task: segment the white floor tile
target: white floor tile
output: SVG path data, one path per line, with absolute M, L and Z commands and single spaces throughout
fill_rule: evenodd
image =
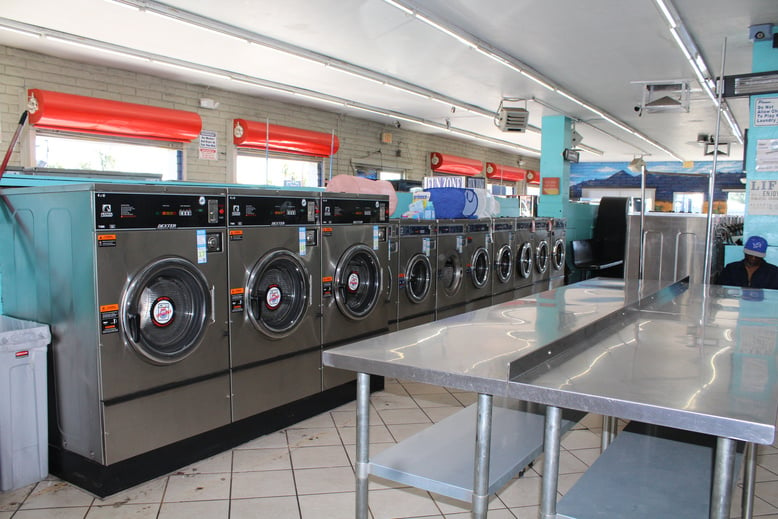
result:
M 223 474 L 171 475 L 168 482 L 167 489 L 164 496 L 164 503 L 177 502 L 213 500 L 225 500 L 230 498 L 230 473 Z
M 338 445 L 342 444 L 337 428 L 332 427 L 328 428 L 322 428 L 298 429 L 300 428 L 287 429 L 287 435 L 289 447 L 293 448 L 313 446 Z
M 4 492 L 0 492 L 0 512 L 14 512 L 19 507 L 35 488 L 36 484 L 32 484 L 24 487 Z
M 599 448 L 600 444 L 600 436 L 588 430 L 573 430 L 569 432 L 562 438 L 561 445 L 564 449 L 570 450 L 594 448 Z
M 393 409 L 379 410 L 379 414 L 384 423 L 388 426 L 402 424 L 417 424 L 422 423 L 427 424 L 431 424 L 431 419 L 420 409 L 416 408 L 414 409 Z
M 28 509 L 58 507 L 72 507 L 87 506 L 91 505 L 94 499 L 92 495 L 66 482 L 57 480 L 45 480 L 38 483 L 35 488 L 22 505 L 20 509 Z
M 294 474 L 298 495 L 331 493 L 355 491 L 355 474 L 351 467 L 332 467 L 334 468 L 302 469 L 295 470 Z
M 369 498 L 369 506 L 375 519 L 384 519 L 407 518 L 421 516 L 441 516 L 441 512 L 427 492 L 418 489 L 404 488 L 400 489 L 377 490 L 370 493 Z
M 531 506 L 539 504 L 540 498 L 541 479 L 537 477 L 521 477 L 523 478 L 515 479 L 499 492 L 498 495 L 505 505 L 510 508 L 526 506 Z
M 294 428 L 315 428 L 313 429 L 333 427 L 335 425 L 329 412 L 325 412 L 323 413 L 302 421 L 293 425 Z
M 197 518 L 220 519 L 229 519 L 229 512 L 230 502 L 227 500 L 219 500 L 215 501 L 179 502 L 163 503 L 160 509 L 158 519 L 188 519 Z
M 472 508 L 471 503 L 453 499 L 449 497 L 432 494 L 433 499 L 442 513 L 447 516 L 451 515 L 455 516 L 460 513 L 467 513 L 469 514 Z M 488 515 L 490 519 L 492 518 L 493 511 L 500 510 L 505 510 L 506 506 L 499 497 L 493 495 L 490 496 L 488 508 L 489 512 Z
M 122 504 L 118 503 L 113 505 L 93 506 L 91 507 L 85 519 L 156 519 L 160 508 L 160 503 L 150 504 Z
M 418 408 L 417 404 L 411 396 L 406 393 L 401 395 L 389 393 L 379 393 L 371 395 L 371 403 L 377 410 L 381 411 L 385 409 L 397 409 Z
M 402 424 L 388 425 L 388 428 L 392 436 L 395 440 L 398 443 L 431 426 L 431 423 L 418 423 L 416 424 Z
M 319 494 L 299 496 L 299 502 L 302 515 L 302 519 L 353 519 L 355 516 L 355 492 L 347 493 Z
M 249 472 L 254 471 L 291 469 L 291 460 L 288 448 L 261 449 L 243 449 L 234 451 L 233 462 L 233 472 Z
M 316 468 L 341 467 L 350 465 L 349 459 L 343 446 L 323 446 L 319 447 L 304 447 L 291 450 L 293 469 Z
M 296 497 L 292 496 L 278 497 L 247 499 L 233 499 L 231 503 L 230 515 L 230 519 L 299 519 L 300 517 L 298 501 Z
M 424 395 L 440 393 L 448 393 L 447 389 L 443 387 L 422 383 L 415 382 L 401 382 L 402 385 L 407 392 L 412 395 Z
M 369 427 L 369 443 L 393 443 L 394 439 L 388 429 L 385 425 L 374 425 Z M 339 430 L 341 440 L 343 444 L 348 445 L 356 444 L 356 427 L 342 427 L 337 430 Z
M 196 462 L 177 471 L 178 474 L 194 474 L 217 473 L 229 473 L 232 469 L 232 451 L 227 451 Z
M 71 507 L 69 508 L 50 508 L 26 510 L 21 510 L 12 516 L 15 519 L 83 519 L 88 511 L 88 507 Z
M 168 476 L 164 476 L 115 494 L 104 499 L 96 498 L 92 506 L 118 505 L 131 504 L 159 504 L 162 500 L 167 484 Z
M 232 484 L 231 499 L 241 499 L 263 497 L 294 496 L 296 492 L 292 470 L 280 470 L 278 471 L 244 472 L 232 474 Z

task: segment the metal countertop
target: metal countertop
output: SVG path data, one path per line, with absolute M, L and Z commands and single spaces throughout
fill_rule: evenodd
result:
M 324 351 L 324 365 L 357 371 L 599 413 L 759 443 L 773 442 L 778 404 L 778 374 L 775 366 L 778 343 L 778 291 L 694 285 L 673 298 L 635 305 L 663 287 L 658 282 L 594 279 L 423 325 Z M 546 359 L 547 351 L 560 352 Z

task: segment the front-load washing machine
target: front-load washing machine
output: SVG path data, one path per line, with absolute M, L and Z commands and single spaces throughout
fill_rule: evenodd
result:
M 324 349 L 387 332 L 388 328 L 388 309 L 390 305 L 386 304 L 391 288 L 387 284 L 385 268 L 388 262 L 388 227 L 389 221 L 388 200 L 387 196 L 324 192 L 321 199 L 322 297 L 322 345 Z M 356 378 L 353 372 L 324 367 L 322 371 L 322 388 L 326 390 Z
M 466 250 L 467 226 L 470 220 L 442 219 L 437 221 L 436 300 L 436 307 L 435 316 L 436 320 L 459 314 L 465 312 L 465 272 L 469 258 L 466 258 Z
M 18 217 L 2 209 L 3 245 L 1 255 L 4 311 L 12 315 L 52 325 L 50 397 L 50 443 L 57 472 L 68 480 L 76 473 L 79 484 L 99 494 L 101 486 L 114 481 L 109 468 L 134 467 L 132 458 L 230 423 L 230 410 L 226 235 L 224 190 L 143 185 L 73 184 L 43 188 L 17 189 L 5 192 Z M 86 473 L 100 475 L 90 480 Z
M 230 188 L 228 196 L 228 236 L 232 402 L 233 421 L 239 420 L 320 392 L 321 388 L 320 357 L 321 335 L 321 258 L 319 238 L 319 213 L 320 193 L 300 191 L 267 191 L 252 189 Z
M 492 254 L 494 264 L 492 280 L 492 305 L 508 301 L 514 298 L 515 279 L 516 237 L 515 223 L 517 219 L 510 217 L 499 217 L 492 220 Z
M 402 329 L 433 321 L 435 317 L 435 300 L 436 282 L 435 273 L 436 251 L 436 224 L 434 220 L 402 220 L 399 227 L 399 261 L 398 294 L 399 298 L 398 313 L 398 328 Z
M 561 218 L 553 218 L 549 235 L 550 254 L 549 267 L 549 288 L 556 288 L 565 285 L 566 249 L 566 220 Z
M 401 270 L 400 261 L 400 244 L 399 237 L 400 219 L 391 219 L 387 227 L 388 255 L 388 261 L 384 269 L 384 279 L 387 285 L 385 305 L 387 305 L 388 327 L 388 331 L 394 331 L 398 329 L 399 325 L 399 300 L 400 296 L 398 287 Z
M 487 218 L 468 221 L 465 249 L 465 253 L 467 262 L 465 272 L 465 311 L 469 311 L 490 306 L 492 297 L 492 272 L 493 268 L 491 251 L 492 247 L 491 241 L 492 237 L 492 220 Z
M 552 222 L 552 218 L 536 217 L 534 223 L 533 239 L 535 248 L 535 267 L 533 279 L 533 293 L 543 292 L 549 289 L 549 285 L 551 262 L 551 247 L 549 242 L 549 238 Z
M 533 237 L 534 219 L 531 217 L 518 217 L 516 220 L 516 266 L 514 280 L 514 298 L 520 298 L 531 295 L 534 287 L 535 255 L 535 246 Z

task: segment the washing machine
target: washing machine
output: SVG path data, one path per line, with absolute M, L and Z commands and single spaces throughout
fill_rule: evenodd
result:
M 514 298 L 521 298 L 533 294 L 535 276 L 535 253 L 536 249 L 533 236 L 534 222 L 534 217 L 518 217 L 516 220 L 516 266 L 514 280 Z
M 470 258 L 466 256 L 467 226 L 472 220 L 442 219 L 437 221 L 436 288 L 436 305 L 435 316 L 436 320 L 459 314 L 465 311 L 466 298 L 465 289 L 465 278 L 467 266 Z
M 499 217 L 492 220 L 492 255 L 494 262 L 492 280 L 492 305 L 508 301 L 514 298 L 516 259 L 516 219 L 509 217 Z
M 535 268 L 533 274 L 533 293 L 543 292 L 549 289 L 550 272 L 551 266 L 551 247 L 549 240 L 553 219 L 545 217 L 536 217 L 534 220 L 533 241 L 535 249 Z
M 387 285 L 387 295 L 386 299 L 388 322 L 388 331 L 394 331 L 399 329 L 399 321 L 400 277 L 401 273 L 400 256 L 400 243 L 399 236 L 401 221 L 400 219 L 391 219 L 387 227 L 388 241 L 388 253 L 389 257 L 388 262 L 384 270 L 385 276 L 384 278 Z
M 386 301 L 392 293 L 386 279 L 386 270 L 389 259 L 388 248 L 388 232 L 389 216 L 387 196 L 324 192 L 321 199 L 322 297 L 322 347 L 325 349 L 388 332 L 388 305 Z M 322 386 L 325 390 L 355 379 L 355 372 L 324 367 L 322 371 Z
M 321 390 L 320 356 L 321 338 L 321 257 L 319 215 L 320 192 L 282 191 L 230 188 L 228 195 L 228 231 L 230 338 L 233 422 L 317 393 Z
M 562 218 L 553 218 L 549 235 L 550 254 L 549 267 L 549 288 L 556 288 L 565 285 L 566 247 L 566 220 Z
M 4 312 L 19 317 L 52 325 L 50 396 L 50 443 L 55 461 L 65 457 L 77 464 L 109 466 L 230 423 L 230 409 L 225 191 L 219 189 L 107 184 L 78 184 L 5 191 L 19 219 L 1 208 L 3 245 L 0 260 L 3 276 Z
M 465 292 L 465 311 L 471 311 L 492 305 L 492 273 L 493 269 L 492 258 L 492 222 L 491 218 L 483 218 L 469 221 L 466 227 L 467 232 L 465 246 L 466 263 L 464 288 Z
M 435 317 L 436 295 L 436 278 L 435 274 L 436 252 L 436 222 L 432 220 L 402 220 L 399 226 L 399 274 L 397 286 L 399 299 L 398 304 L 398 330 L 434 321 Z

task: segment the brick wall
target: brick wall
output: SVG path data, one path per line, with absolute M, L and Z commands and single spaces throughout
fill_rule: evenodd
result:
M 196 141 L 185 145 L 186 154 L 185 177 L 190 181 L 230 182 L 234 180 L 235 149 L 231 142 L 232 119 L 239 118 L 257 120 L 329 133 L 334 130 L 340 141 L 340 149 L 332 160 L 332 174 L 351 174 L 353 162 L 406 170 L 408 179 L 419 179 L 428 174 L 428 155 L 434 151 L 515 166 L 518 155 L 491 149 L 463 140 L 433 136 L 394 127 L 392 120 L 387 118 L 385 123 L 370 121 L 335 112 L 282 102 L 269 98 L 226 91 L 202 85 L 190 84 L 141 73 L 98 65 L 77 62 L 0 45 L 0 151 L 4 154 L 22 112 L 26 107 L 26 94 L 28 87 L 198 112 L 203 121 L 203 129 L 217 132 L 219 160 L 199 160 Z M 26 130 L 11 159 L 10 166 L 29 166 L 33 163 L 30 148 L 30 132 Z M 217 110 L 200 109 L 198 100 L 205 97 L 219 101 Z M 382 130 L 393 133 L 393 144 L 383 146 L 379 140 Z M 539 170 L 539 159 L 526 158 L 525 168 Z M 325 163 L 325 175 L 329 174 L 329 159 Z

